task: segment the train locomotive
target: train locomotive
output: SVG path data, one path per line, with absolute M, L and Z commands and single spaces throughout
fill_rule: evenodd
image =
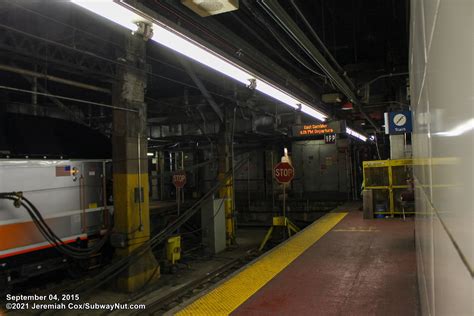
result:
M 59 269 L 68 268 L 72 270 L 79 268 L 89 269 L 95 266 L 99 266 L 104 259 L 113 218 L 113 208 L 110 204 L 111 162 L 107 160 L 62 160 L 0 159 L 0 289 L 6 289 L 13 285 L 24 281 L 32 277 Z

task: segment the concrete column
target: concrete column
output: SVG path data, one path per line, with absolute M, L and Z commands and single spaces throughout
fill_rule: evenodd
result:
M 405 158 L 405 135 L 401 134 L 403 135 L 391 135 L 389 136 L 390 142 L 390 159 L 401 159 Z
M 113 151 L 114 207 L 114 230 L 119 243 L 115 243 L 117 256 L 126 257 L 149 240 L 150 234 L 149 209 L 149 190 L 147 156 L 147 137 L 146 130 L 147 118 L 146 105 L 144 101 L 147 79 L 145 70 L 146 42 L 139 34 L 126 36 L 126 48 L 125 65 L 119 68 L 119 79 L 114 88 L 112 101 L 114 105 L 131 109 L 137 112 L 131 112 L 120 110 L 113 110 L 113 131 L 112 135 Z M 137 290 L 154 275 L 159 276 L 158 266 L 154 255 L 150 251 L 139 260 L 122 273 L 117 280 L 117 284 L 120 289 L 130 292 Z

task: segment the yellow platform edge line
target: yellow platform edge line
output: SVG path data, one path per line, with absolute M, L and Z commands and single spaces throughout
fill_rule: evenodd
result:
M 283 244 L 275 248 L 231 278 L 219 286 L 176 313 L 175 315 L 228 315 L 241 305 L 305 251 L 328 232 L 344 218 L 349 213 L 345 212 L 343 213 L 330 213 L 325 215 Z

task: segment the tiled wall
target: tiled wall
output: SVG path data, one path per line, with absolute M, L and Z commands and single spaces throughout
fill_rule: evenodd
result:
M 410 68 L 411 100 L 414 112 L 413 157 L 419 159 L 419 164 L 415 168 L 416 198 L 417 207 L 416 236 L 421 307 L 423 315 L 474 315 L 474 286 L 472 270 L 474 265 L 474 220 L 473 216 L 474 196 L 473 186 L 474 174 L 473 167 L 474 159 L 474 0 L 411 0 Z

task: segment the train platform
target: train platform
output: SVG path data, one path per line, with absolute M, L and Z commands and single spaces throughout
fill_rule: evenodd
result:
M 414 237 L 414 219 L 382 219 L 364 220 L 357 204 L 346 204 L 321 218 L 290 239 L 276 247 L 221 282 L 215 287 L 189 302 L 184 303 L 169 313 L 178 315 L 415 315 L 419 315 Z

